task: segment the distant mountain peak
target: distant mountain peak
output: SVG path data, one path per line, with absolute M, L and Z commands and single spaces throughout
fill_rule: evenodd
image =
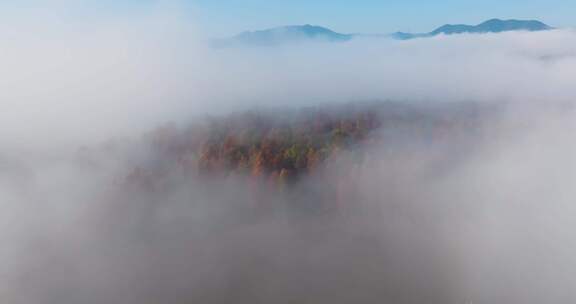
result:
M 432 35 L 443 34 L 451 35 L 449 34 L 470 33 L 497 33 L 509 31 L 539 31 L 552 29 L 553 28 L 537 20 L 514 20 L 516 19 L 504 20 L 495 18 L 483 22 L 475 26 L 462 24 L 456 25 L 445 25 L 429 33 Z
M 479 24 L 478 26 L 493 26 L 505 23 L 508 22 L 505 20 L 500 19 L 496 18 L 494 18 L 485 21 Z M 510 21 L 518 21 L 517 20 L 511 20 L 507 20 Z
M 277 27 L 263 30 L 251 31 L 247 31 L 239 34 L 231 38 L 217 41 L 217 46 L 276 46 L 285 44 L 312 41 L 335 42 L 341 42 L 351 40 L 353 35 L 338 33 L 327 28 L 315 25 L 307 24 L 302 25 L 294 25 Z
M 512 31 L 541 31 L 554 29 L 553 28 L 538 20 L 515 20 L 517 19 L 504 20 L 496 18 L 492 18 L 477 25 L 457 24 L 446 24 L 428 33 L 412 33 L 398 32 L 391 35 L 394 39 L 405 40 L 426 37 L 431 37 L 439 35 L 449 35 L 471 33 L 479 34 L 482 33 L 498 33 Z

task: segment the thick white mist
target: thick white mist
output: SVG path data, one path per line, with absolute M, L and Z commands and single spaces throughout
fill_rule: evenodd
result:
M 203 48 L 198 46 L 196 30 L 188 20 L 168 8 L 149 11 L 128 13 L 124 16 L 88 16 L 83 20 L 60 7 L 43 6 L 44 10 L 16 11 L 20 19 L 7 16 L 6 22 L 0 31 L 1 47 L 0 64 L 3 68 L 0 77 L 0 97 L 1 145 L 5 151 L 20 148 L 32 150 L 65 146 L 69 148 L 79 144 L 106 140 L 111 137 L 132 134 L 151 127 L 192 107 L 196 97 L 196 78 L 201 76 L 198 66 Z M 10 10 L 4 13 L 9 16 Z
M 343 303 L 571 303 L 576 297 L 572 287 L 576 264 L 573 233 L 575 217 L 573 180 L 576 176 L 573 111 L 557 112 L 557 106 L 570 108 L 576 98 L 576 33 L 567 29 L 544 32 L 449 36 L 407 41 L 369 39 L 340 44 L 313 44 L 278 48 L 213 50 L 207 47 L 202 32 L 187 15 L 168 5 L 115 17 L 94 15 L 86 18 L 69 18 L 69 1 L 57 1 L 58 5 L 43 5 L 33 10 L 16 10 L 21 18 L 6 15 L 0 32 L 0 235 L 4 249 L 0 254 L 0 302 L 24 304 L 131 303 L 299 303 L 308 302 Z M 349 205 L 350 217 L 318 221 L 275 216 L 254 219 L 244 212 L 251 203 L 246 189 L 233 181 L 221 181 L 208 187 L 197 180 L 172 180 L 174 191 L 159 197 L 145 192 L 122 196 L 115 192 L 119 179 L 136 163 L 157 161 L 140 135 L 171 120 L 186 125 L 205 115 L 216 115 L 263 106 L 301 107 L 325 103 L 388 99 L 432 103 L 450 101 L 510 104 L 497 119 L 486 121 L 486 135 L 463 153 L 458 140 L 405 147 L 385 147 L 371 152 L 373 163 L 358 174 L 357 191 L 370 204 Z M 76 158 L 75 152 L 82 145 L 94 153 L 90 162 Z M 310 186 L 336 181 L 311 179 Z

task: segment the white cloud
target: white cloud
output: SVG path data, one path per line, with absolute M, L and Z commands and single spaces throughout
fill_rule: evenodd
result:
M 316 44 L 282 48 L 209 50 L 189 20 L 169 9 L 108 21 L 96 17 L 70 21 L 37 11 L 25 18 L 7 18 L 0 32 L 0 153 L 18 155 L 22 163 L 0 156 L 1 239 L 9 250 L 0 254 L 2 277 L 0 296 L 33 304 L 40 300 L 59 304 L 78 303 L 94 290 L 93 302 L 176 303 L 192 291 L 225 302 L 227 297 L 250 297 L 244 291 L 257 290 L 264 299 L 288 299 L 304 295 L 317 299 L 348 300 L 365 292 L 382 292 L 378 262 L 391 267 L 383 269 L 396 275 L 386 282 L 407 293 L 407 303 L 422 303 L 418 293 L 479 298 L 483 300 L 518 299 L 540 303 L 572 302 L 573 293 L 569 286 L 573 272 L 572 207 L 574 174 L 571 113 L 561 115 L 542 105 L 574 102 L 576 71 L 576 32 L 565 30 L 531 33 L 450 36 L 407 41 L 365 40 L 341 44 Z M 102 171 L 80 167 L 64 156 L 46 161 L 46 151 L 73 151 L 75 147 L 116 136 L 135 135 L 170 120 L 189 122 L 193 116 L 248 109 L 256 105 L 297 107 L 316 103 L 375 99 L 392 99 L 436 102 L 449 101 L 512 102 L 513 106 L 492 130 L 505 135 L 478 145 L 478 150 L 459 164 L 449 162 L 447 175 L 422 180 L 415 177 L 436 159 L 425 153 L 436 148 L 416 149 L 392 159 L 377 153 L 374 165 L 361 176 L 363 195 L 375 199 L 385 216 L 373 222 L 378 213 L 356 217 L 347 224 L 331 226 L 332 230 L 304 221 L 295 230 L 286 218 L 251 223 L 224 202 L 245 203 L 245 189 L 233 184 L 219 185 L 216 190 L 200 187 L 192 181 L 165 197 L 110 198 L 110 177 L 137 157 L 137 153 L 115 159 Z M 457 152 L 441 146 L 435 155 L 451 156 Z M 431 290 L 424 285 L 432 280 L 443 289 Z M 260 257 L 278 267 L 257 266 Z M 390 192 L 405 205 L 389 203 Z M 75 292 L 61 292 L 73 285 Z M 395 180 L 394 188 L 384 183 Z

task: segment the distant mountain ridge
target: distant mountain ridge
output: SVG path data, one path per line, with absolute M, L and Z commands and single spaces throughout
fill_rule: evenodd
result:
M 507 20 L 495 19 L 491 19 L 477 25 L 455 24 L 447 24 L 427 33 L 414 33 L 398 32 L 390 34 L 377 34 L 373 35 L 359 34 L 345 34 L 336 32 L 327 28 L 310 24 L 278 27 L 269 29 L 243 32 L 230 38 L 215 40 L 212 42 L 213 46 L 218 47 L 250 46 L 254 47 L 267 46 L 275 46 L 313 41 L 322 42 L 344 42 L 349 41 L 355 38 L 366 37 L 383 37 L 402 40 L 431 37 L 442 35 L 469 34 L 498 33 L 512 31 L 541 31 L 554 29 L 554 28 L 542 22 L 535 20 L 517 20 L 513 19 Z
M 477 25 L 455 24 L 457 25 L 447 24 L 442 26 L 428 33 L 421 33 L 417 34 L 398 32 L 391 35 L 394 38 L 403 40 L 426 37 L 431 37 L 439 35 L 447 35 L 471 33 L 479 34 L 484 33 L 498 33 L 512 31 L 541 31 L 554 29 L 552 27 L 542 22 L 535 20 L 518 20 L 510 19 L 512 20 L 491 19 Z
M 235 46 L 239 45 L 262 46 L 273 46 L 285 44 L 312 41 L 335 42 L 343 42 L 351 40 L 354 36 L 350 34 L 341 34 L 324 27 L 307 24 L 306 25 L 286 26 L 273 28 L 264 30 L 252 31 L 247 31 L 239 34 L 231 38 L 214 41 L 217 46 Z

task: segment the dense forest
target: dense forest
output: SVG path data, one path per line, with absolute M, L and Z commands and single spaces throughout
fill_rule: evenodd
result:
M 370 165 L 370 153 L 380 153 L 389 148 L 418 143 L 420 150 L 431 144 L 453 143 L 461 139 L 474 137 L 476 143 L 491 110 L 489 106 L 470 103 L 444 103 L 434 104 L 391 102 L 367 102 L 351 104 L 326 105 L 295 110 L 290 108 L 260 109 L 217 117 L 204 118 L 202 122 L 182 126 L 171 124 L 157 128 L 145 136 L 144 145 L 151 151 L 152 157 L 134 165 L 125 176 L 123 183 L 153 191 L 160 191 L 164 180 L 177 172 L 179 178 L 198 177 L 221 179 L 232 176 L 247 179 L 255 187 L 276 190 L 296 187 L 301 180 L 310 176 L 330 173 L 332 178 L 339 174 L 345 180 L 350 170 Z M 333 170 L 337 165 L 347 163 L 347 168 L 339 168 L 338 173 Z M 348 162 L 340 162 L 344 157 Z

